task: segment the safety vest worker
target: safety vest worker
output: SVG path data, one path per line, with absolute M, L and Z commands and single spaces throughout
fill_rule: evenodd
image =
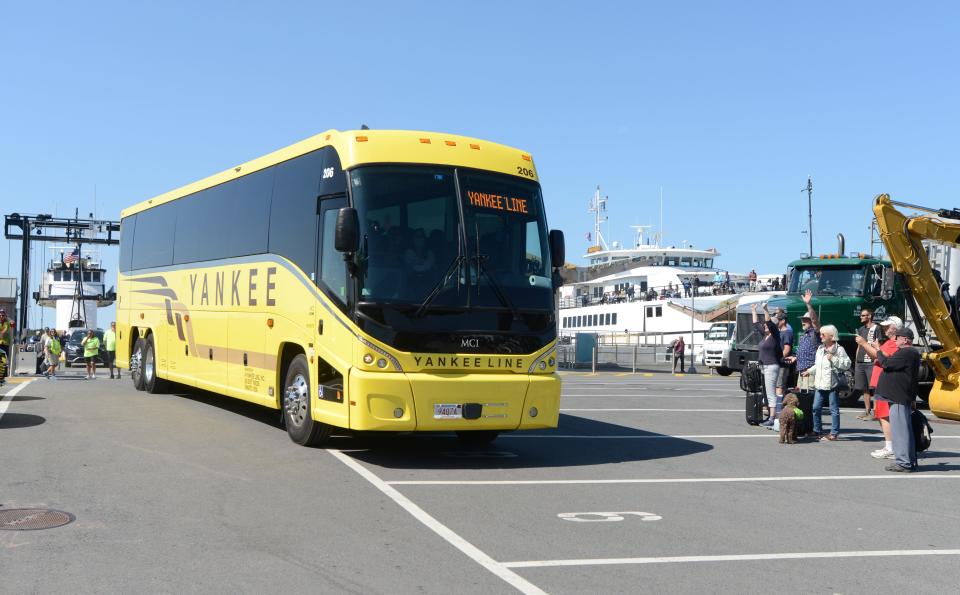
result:
M 0 347 L 6 348 L 11 344 L 13 331 L 14 327 L 14 323 L 8 319 L 5 310 L 0 309 Z

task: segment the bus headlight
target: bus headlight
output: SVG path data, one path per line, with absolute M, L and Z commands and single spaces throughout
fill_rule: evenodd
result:
M 363 362 L 368 365 L 373 363 L 374 359 L 373 355 L 368 353 L 363 356 Z
M 396 408 L 393 413 L 394 417 L 398 419 L 402 418 L 404 414 L 404 410 L 401 408 Z
M 387 365 L 387 361 L 383 358 L 381 358 L 377 360 L 377 367 L 381 369 L 385 368 Z
M 547 366 L 547 365 L 546 361 L 541 361 L 539 364 L 540 371 L 541 370 L 546 370 Z
M 550 359 L 549 357 L 548 364 L 551 368 L 552 367 L 554 366 L 556 362 L 554 358 L 552 356 Z
M 529 414 L 531 418 L 533 418 L 537 417 L 538 413 L 539 413 L 537 408 L 535 407 L 531 407 L 530 411 L 529 409 Z

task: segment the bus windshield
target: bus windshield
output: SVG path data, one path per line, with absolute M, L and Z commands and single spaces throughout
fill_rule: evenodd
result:
M 797 268 L 792 273 L 788 293 L 805 293 L 809 288 L 815 296 L 859 296 L 863 295 L 865 272 L 864 267 L 831 267 L 829 268 Z
M 359 302 L 393 305 L 420 315 L 431 309 L 461 310 L 479 308 L 511 311 L 552 309 L 553 298 L 546 228 L 538 184 L 498 174 L 438 167 L 392 166 L 368 166 L 350 172 L 353 203 L 359 214 L 362 240 L 358 257 Z

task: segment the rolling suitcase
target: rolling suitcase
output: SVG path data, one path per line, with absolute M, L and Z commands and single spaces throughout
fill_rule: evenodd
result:
M 763 420 L 763 410 L 766 400 L 765 396 L 763 392 L 746 392 L 746 420 L 749 425 L 759 425 Z

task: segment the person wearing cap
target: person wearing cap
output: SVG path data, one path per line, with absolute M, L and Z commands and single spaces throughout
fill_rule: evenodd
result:
M 858 339 L 854 368 L 854 389 L 861 392 L 864 403 L 864 413 L 856 417 L 862 420 L 869 420 L 874 418 L 871 406 L 871 398 L 873 391 L 870 387 L 869 381 L 873 368 L 873 357 L 862 346 Z M 867 344 L 877 342 L 880 337 L 880 327 L 873 321 L 873 311 L 867 307 L 863 307 L 859 313 L 861 325 L 857 330 L 857 336 L 863 338 Z
M 814 384 L 816 390 L 813 403 L 814 423 L 814 432 L 822 438 L 822 408 L 824 400 L 828 400 L 831 417 L 831 433 L 825 437 L 827 441 L 837 441 L 840 426 L 839 397 L 836 388 L 839 382 L 838 377 L 850 368 L 850 359 L 841 345 L 835 341 L 839 330 L 833 325 L 825 325 L 820 328 L 820 337 L 822 344 L 818 347 L 813 368 L 815 377 Z
M 894 333 L 898 350 L 889 356 L 882 352 L 878 352 L 877 359 L 883 371 L 878 378 L 877 393 L 890 402 L 889 417 L 894 461 L 885 467 L 886 471 L 910 473 L 917 470 L 918 465 L 911 419 L 917 393 L 920 361 L 920 353 L 912 347 L 914 335 L 910 328 L 901 328 Z
M 887 339 L 883 342 L 868 342 L 863 337 L 858 335 L 856 339 L 858 346 L 866 351 L 874 361 L 870 381 L 870 386 L 874 391 L 874 415 L 879 422 L 884 436 L 885 443 L 883 448 L 872 451 L 871 456 L 880 459 L 894 459 L 890 425 L 889 420 L 889 402 L 881 395 L 875 392 L 882 369 L 877 358 L 877 353 L 881 352 L 888 356 L 893 355 L 898 349 L 895 333 L 903 327 L 903 321 L 898 316 L 890 316 L 878 323 Z
M 799 340 L 796 356 L 791 358 L 792 363 L 795 363 L 798 374 L 797 381 L 797 394 L 801 409 L 804 413 L 804 419 L 802 423 L 803 435 L 813 436 L 812 425 L 812 407 L 814 387 L 814 380 L 813 367 L 815 362 L 816 352 L 820 344 L 819 331 L 821 325 L 818 315 L 811 305 L 813 291 L 807 290 L 802 297 L 807 307 L 807 311 L 800 317 L 802 330 Z M 802 434 L 798 430 L 798 435 Z

